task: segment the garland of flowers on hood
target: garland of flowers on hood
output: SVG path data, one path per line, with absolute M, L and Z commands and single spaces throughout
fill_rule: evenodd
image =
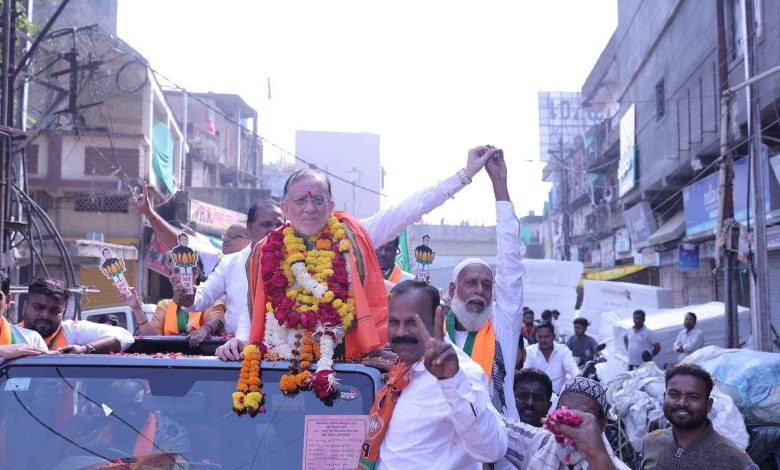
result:
M 311 387 L 322 401 L 331 398 L 338 392 L 338 382 L 332 369 L 334 352 L 354 323 L 354 294 L 351 288 L 352 274 L 349 268 L 349 245 L 344 228 L 336 218 L 331 216 L 319 234 L 308 238 L 310 250 L 303 238 L 288 224 L 270 232 L 261 250 L 261 271 L 267 299 L 265 333 L 261 349 L 268 360 L 285 360 L 291 363 L 288 373 L 280 379 L 281 392 L 290 394 Z M 262 404 L 255 406 L 256 394 L 250 400 L 253 409 L 237 406 L 246 401 L 246 396 L 241 402 L 241 386 L 234 395 L 234 409 L 240 413 L 262 409 Z M 317 363 L 314 375 L 308 370 L 315 359 Z M 252 374 L 257 370 L 259 375 L 259 368 L 253 367 Z

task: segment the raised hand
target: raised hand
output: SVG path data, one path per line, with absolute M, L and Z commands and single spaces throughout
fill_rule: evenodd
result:
M 444 323 L 443 316 L 440 306 L 436 311 L 434 321 L 434 336 L 432 337 L 419 316 L 415 314 L 415 320 L 418 339 L 425 345 L 426 349 L 424 355 L 424 365 L 427 370 L 438 379 L 448 379 L 454 376 L 459 370 L 459 364 L 456 352 L 450 343 L 444 341 Z
M 486 162 L 485 167 L 487 173 L 492 181 L 506 180 L 507 176 L 507 169 L 502 149 L 495 149 L 493 156 Z
M 466 166 L 464 170 L 467 177 L 472 178 L 481 170 L 490 159 L 496 151 L 496 149 L 485 146 L 479 146 L 469 150 L 467 160 Z
M 115 285 L 115 289 L 121 301 L 127 306 L 131 308 L 141 308 L 141 303 L 136 290 L 134 287 L 130 287 L 130 292 L 128 296 L 123 296 L 123 294 Z
M 169 279 L 173 289 L 173 301 L 178 305 L 182 307 L 189 307 L 194 304 L 195 294 L 188 294 L 186 289 L 182 286 L 180 275 L 176 268 L 169 278 Z
M 134 201 L 137 208 L 139 212 L 148 217 L 148 215 L 152 213 L 152 208 L 148 193 L 148 188 L 145 180 L 142 185 L 142 190 L 141 194 L 134 197 Z

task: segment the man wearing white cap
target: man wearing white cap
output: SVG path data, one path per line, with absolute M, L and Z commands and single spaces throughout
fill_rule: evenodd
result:
M 507 170 L 502 151 L 498 151 L 484 166 L 491 179 L 496 200 L 497 262 L 494 288 L 494 273 L 486 262 L 478 258 L 466 259 L 455 268 L 452 281 L 449 285 L 450 309 L 445 319 L 445 329 L 450 339 L 484 369 L 488 379 L 491 399 L 495 407 L 500 413 L 515 419 L 519 418 L 513 394 L 514 367 L 520 342 L 523 298 L 522 277 L 524 273 L 519 235 L 520 226 L 507 190 Z M 493 306 L 494 292 L 496 302 Z

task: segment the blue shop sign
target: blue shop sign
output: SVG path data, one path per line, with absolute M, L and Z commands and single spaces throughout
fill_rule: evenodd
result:
M 714 173 L 685 188 L 683 192 L 685 215 L 686 235 L 689 237 L 707 232 L 714 232 L 717 224 L 719 173 Z M 742 222 L 747 219 L 748 207 L 747 198 L 749 169 L 748 158 L 743 158 L 734 164 L 734 205 L 735 219 Z M 768 194 L 766 207 L 767 211 L 778 204 L 772 204 L 776 198 L 777 188 L 771 188 L 768 170 L 763 173 Z

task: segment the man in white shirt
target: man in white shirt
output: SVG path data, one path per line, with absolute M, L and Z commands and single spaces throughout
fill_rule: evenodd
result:
M 254 244 L 260 241 L 272 230 L 282 225 L 284 221 L 279 206 L 271 201 L 255 203 L 247 213 L 246 229 L 249 235 L 250 243 L 238 252 L 225 255 L 207 279 L 197 287 L 194 294 L 186 294 L 179 281 L 179 276 L 175 274 L 171 276 L 171 282 L 180 305 L 190 311 L 200 311 L 210 307 L 218 300 L 223 298 L 226 306 L 225 319 L 225 333 L 248 342 L 250 329 L 250 318 L 248 312 L 248 285 L 246 265 Z
M 579 368 L 570 350 L 563 344 L 555 342 L 555 329 L 551 323 L 543 323 L 536 328 L 536 344 L 530 346 L 526 352 L 525 366 L 538 369 L 546 373 L 552 382 L 554 394 L 558 395 L 565 381 L 569 378 L 576 377 L 579 373 Z
M 440 299 L 437 289 L 423 282 L 410 279 L 394 287 L 389 301 L 388 335 L 393 351 L 400 357 L 391 368 L 387 385 L 378 392 L 369 415 L 369 431 L 361 450 L 358 468 L 367 470 L 427 468 L 436 469 L 482 469 L 482 464 L 495 462 L 505 454 L 507 446 L 506 430 L 500 416 L 491 403 L 484 371 L 458 348 L 444 338 L 442 313 L 438 308 Z
M 470 183 L 472 178 L 485 166 L 484 152 L 480 153 L 483 146 L 469 150 L 466 166 L 448 178 L 411 195 L 401 202 L 382 209 L 375 214 L 358 222 L 366 229 L 374 247 L 382 246 L 391 241 L 409 225 L 419 221 L 422 216 L 441 205 Z M 248 335 L 244 337 L 236 333 L 236 338 L 227 342 L 218 348 L 216 353 L 218 357 L 227 360 L 240 360 L 242 347 L 248 340 Z M 247 299 L 248 291 L 246 273 L 244 266 L 243 281 L 239 282 L 236 275 L 235 285 L 245 289 L 243 293 L 243 310 L 240 315 L 246 315 L 246 320 L 239 320 L 239 324 L 250 324 Z M 228 302 L 228 309 L 226 317 L 226 329 L 228 324 L 231 306 Z M 244 257 L 245 264 L 251 253 L 251 248 L 249 248 Z M 204 284 L 211 282 L 210 278 Z M 230 285 L 234 285 L 232 279 Z M 255 241 L 253 236 L 253 247 Z
M 684 321 L 684 329 L 680 331 L 674 343 L 674 350 L 679 353 L 679 362 L 684 362 L 685 358 L 693 352 L 703 346 L 704 340 L 702 331 L 696 326 L 697 320 L 695 313 L 691 312 L 687 312 Z
M 449 339 L 481 366 L 488 377 L 492 402 L 496 410 L 513 418 L 519 418 L 513 398 L 513 372 L 520 341 L 522 317 L 524 268 L 521 255 L 520 226 L 508 193 L 506 167 L 503 154 L 500 150 L 486 163 L 485 168 L 491 179 L 496 200 L 496 227 L 498 248 L 495 284 L 492 270 L 486 262 L 478 258 L 468 258 L 455 267 L 452 281 L 449 285 L 450 309 L 444 320 Z
M 19 326 L 34 330 L 42 337 L 47 349 L 67 353 L 85 354 L 119 352 L 127 349 L 134 341 L 133 336 L 123 328 L 86 321 L 62 320 L 71 293 L 61 281 L 46 278 L 34 280 L 28 287 L 28 297 L 22 308 L 22 316 L 24 320 Z
M 623 338 L 628 355 L 628 362 L 629 370 L 633 370 L 645 362 L 643 355 L 646 351 L 654 357 L 660 352 L 661 346 L 652 330 L 648 329 L 644 324 L 646 316 L 644 310 L 636 310 L 633 314 L 633 318 L 634 326 L 626 332 Z
M 14 325 L 7 321 L 5 316 L 11 302 L 10 289 L 10 281 L 7 274 L 3 271 L 0 271 L 0 362 L 20 357 L 44 354 L 48 352 L 46 344 L 37 332 Z

